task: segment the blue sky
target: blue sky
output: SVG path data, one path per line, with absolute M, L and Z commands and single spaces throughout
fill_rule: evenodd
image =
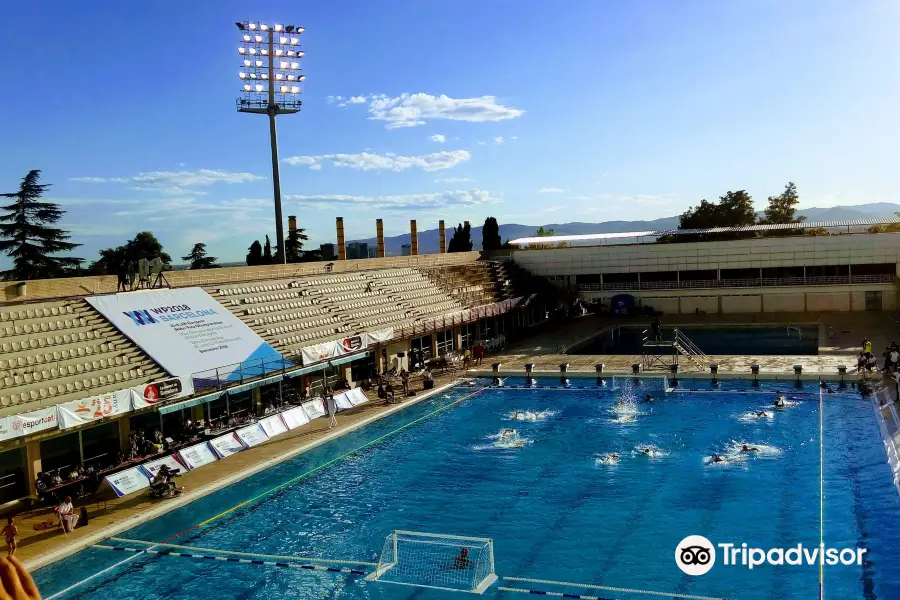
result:
M 677 214 L 703 198 L 713 198 L 730 189 L 748 189 L 760 207 L 789 180 L 797 182 L 804 207 L 900 200 L 896 175 L 900 129 L 900 41 L 900 3 L 892 1 L 664 1 L 539 3 L 492 0 L 285 3 L 216 1 L 124 3 L 39 1 L 2 4 L 3 22 L 19 24 L 4 35 L 7 91 L 0 100 L 6 151 L 0 166 L 1 191 L 14 191 L 28 169 L 41 168 L 52 197 L 68 211 L 63 224 L 84 247 L 76 254 L 94 260 L 98 248 L 120 244 L 139 230 L 153 230 L 173 256 L 185 255 L 200 240 L 221 260 L 241 260 L 251 242 L 274 232 L 266 117 L 237 113 L 239 57 L 237 19 L 303 24 L 304 111 L 278 120 L 285 216 L 295 213 L 316 244 L 334 239 L 334 216 L 344 216 L 349 238 L 374 236 L 374 219 L 383 217 L 387 235 L 407 232 L 409 218 L 418 218 L 420 230 L 435 227 L 439 219 L 479 223 L 492 214 L 503 224 L 646 219 Z

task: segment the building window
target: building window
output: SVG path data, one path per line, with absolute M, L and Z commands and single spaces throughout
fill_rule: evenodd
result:
M 411 349 L 409 363 L 412 369 L 423 368 L 425 363 L 433 358 L 432 343 L 432 336 L 428 335 L 417 338 L 414 338 L 411 343 Z
M 452 329 L 437 333 L 437 347 L 438 355 L 448 354 L 454 351 L 454 333 Z
M 97 470 L 117 465 L 120 448 L 119 431 L 119 422 L 111 422 L 90 428 L 82 431 L 82 451 L 85 466 L 92 466 Z
M 25 448 L 18 448 L 12 450 L 0 453 L 0 504 L 28 496 L 25 478 Z
M 476 327 L 474 323 L 469 323 L 461 326 L 461 348 L 472 348 L 474 345 L 477 338 Z

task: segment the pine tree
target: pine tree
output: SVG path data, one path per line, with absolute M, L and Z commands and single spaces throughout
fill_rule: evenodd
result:
M 482 231 L 482 250 L 487 251 L 499 250 L 502 245 L 502 240 L 500 235 L 499 228 L 496 218 L 492 217 L 488 217 L 485 221 Z
M 197 242 L 193 247 L 189 255 L 182 257 L 182 260 L 189 262 L 191 270 L 200 269 L 204 269 L 215 268 L 219 265 L 214 264 L 218 258 L 207 256 L 206 248 L 206 244 Z
M 261 264 L 273 264 L 273 259 L 271 243 L 268 235 L 266 235 L 266 242 L 265 242 Z
M 304 241 L 308 241 L 309 237 L 305 233 L 305 229 L 299 227 L 298 229 L 290 230 L 284 242 L 287 259 L 288 263 L 298 262 L 301 256 L 303 244 Z M 280 264 L 279 257 L 276 255 L 276 263 Z
M 0 252 L 6 253 L 13 261 L 13 268 L 0 274 L 8 279 L 33 279 L 57 277 L 65 274 L 67 269 L 76 269 L 84 260 L 80 258 L 51 256 L 56 253 L 70 251 L 82 245 L 65 241 L 71 238 L 67 231 L 48 226 L 59 221 L 66 212 L 56 204 L 39 200 L 50 185 L 40 183 L 40 170 L 32 170 L 23 179 L 18 192 L 1 194 L 0 197 L 14 199 L 14 203 L 0 208 L 8 213 L 0 215 Z
M 459 223 L 453 234 L 448 245 L 448 253 L 459 252 L 467 252 L 472 250 L 473 244 L 471 238 L 471 229 L 470 225 L 467 221 L 464 225 Z
M 255 240 L 248 249 L 248 253 L 246 257 L 246 262 L 248 266 L 257 266 L 262 264 L 262 246 L 258 240 Z
M 796 185 L 789 181 L 781 195 L 768 197 L 768 205 L 764 212 L 764 217 L 759 220 L 760 224 L 784 224 L 799 223 L 806 219 L 804 216 L 796 217 L 796 207 L 799 202 L 799 197 L 797 192 Z

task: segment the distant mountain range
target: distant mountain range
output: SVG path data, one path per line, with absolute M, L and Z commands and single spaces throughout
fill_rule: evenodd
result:
M 646 221 L 612 221 L 593 223 L 578 222 L 562 223 L 551 223 L 542 225 L 500 224 L 500 235 L 504 241 L 533 236 L 539 227 L 554 230 L 555 235 L 574 235 L 596 233 L 609 233 L 677 228 L 679 218 L 675 216 Z M 894 217 L 896 212 L 900 212 L 900 204 L 880 202 L 854 206 L 839 206 L 828 208 L 809 208 L 798 210 L 798 214 L 806 216 L 808 221 L 850 220 Z M 420 254 L 439 252 L 439 236 L 437 228 L 418 232 Z M 401 255 L 402 245 L 410 243 L 409 233 L 385 238 L 385 251 L 387 255 Z M 473 223 L 472 232 L 473 250 L 481 250 L 482 226 Z M 367 242 L 371 248 L 378 242 L 375 237 L 348 241 Z M 449 242 L 454 226 L 447 220 L 447 242 Z

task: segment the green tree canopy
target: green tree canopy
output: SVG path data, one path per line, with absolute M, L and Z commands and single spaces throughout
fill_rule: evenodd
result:
M 188 262 L 191 270 L 200 269 L 206 269 L 219 267 L 215 263 L 217 259 L 216 257 L 211 257 L 207 255 L 206 244 L 198 242 L 193 247 L 189 255 L 182 257 L 183 260 Z
M 797 192 L 796 185 L 792 182 L 788 182 L 783 192 L 777 196 L 768 196 L 768 205 L 764 212 L 764 216 L 759 221 L 760 224 L 786 224 L 799 223 L 807 218 L 803 216 L 796 217 L 796 207 L 799 202 L 799 197 Z
M 56 253 L 71 251 L 81 245 L 67 241 L 70 237 L 67 231 L 49 226 L 58 222 L 66 212 L 56 204 L 39 200 L 50 185 L 40 183 L 40 170 L 32 170 L 23 179 L 17 192 L 0 194 L 4 198 L 12 199 L 13 203 L 0 207 L 7 214 L 0 214 L 0 251 L 5 253 L 13 260 L 13 268 L 0 274 L 7 279 L 33 279 L 57 277 L 66 274 L 67 270 L 77 269 L 84 260 L 80 258 L 51 256 Z
M 263 264 L 263 253 L 262 246 L 258 240 L 255 240 L 248 249 L 248 253 L 246 257 L 246 262 L 248 266 L 257 266 Z
M 467 221 L 465 224 L 458 224 L 448 245 L 448 252 L 468 252 L 472 250 L 473 244 L 471 237 L 471 229 L 470 225 Z
M 482 230 L 482 250 L 487 251 L 499 250 L 502 246 L 502 240 L 500 235 L 499 228 L 496 218 L 492 217 L 488 217 L 485 221 Z
M 724 195 L 719 197 L 718 202 L 710 202 L 705 199 L 696 207 L 691 207 L 680 216 L 679 229 L 704 229 L 720 227 L 731 227 L 748 226 L 756 224 L 756 214 L 753 206 L 752 197 L 744 190 L 729 191 Z M 686 242 L 696 241 L 700 239 L 713 240 L 734 239 L 742 237 L 753 236 L 753 234 L 730 233 L 726 234 L 712 234 L 671 236 L 663 241 Z
M 165 252 L 161 243 L 149 230 L 136 234 L 134 238 L 123 245 L 113 248 L 107 248 L 99 251 L 100 259 L 91 264 L 90 272 L 94 274 L 115 274 L 126 269 L 129 263 L 133 263 L 136 271 L 138 261 L 143 258 L 150 260 L 159 257 L 165 265 L 171 265 L 171 256 Z
M 272 246 L 268 235 L 266 235 L 264 249 L 263 248 L 262 264 L 273 264 Z
M 299 261 L 302 254 L 303 242 L 310 239 L 305 233 L 306 230 L 302 228 L 290 230 L 284 242 L 286 255 L 288 263 L 294 263 Z M 276 251 L 275 263 L 281 264 L 280 258 Z

